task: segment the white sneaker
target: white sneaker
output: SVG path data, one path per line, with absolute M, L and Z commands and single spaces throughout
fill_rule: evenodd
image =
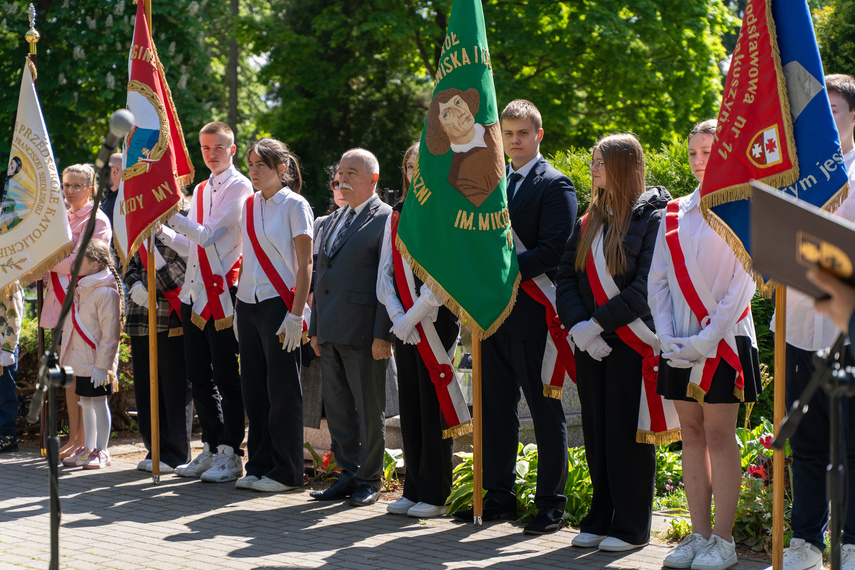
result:
M 200 477 L 202 481 L 215 483 L 233 481 L 243 476 L 243 468 L 241 458 L 234 453 L 233 447 L 224 444 L 218 445 L 217 452 L 213 458 L 210 468 L 202 473 Z
M 208 443 L 204 443 L 203 451 L 193 459 L 190 463 L 181 465 L 175 468 L 175 474 L 182 477 L 199 477 L 211 467 L 215 455 L 211 451 Z
M 242 478 L 238 479 L 235 484 L 235 488 L 238 489 L 251 490 L 252 486 L 255 482 L 259 481 L 259 478 L 253 475 L 247 475 Z
M 621 552 L 641 548 L 647 545 L 647 542 L 639 544 L 632 544 L 619 538 L 608 536 L 600 542 L 598 546 L 599 550 L 611 552 Z
M 448 511 L 448 507 L 445 505 L 432 505 L 428 503 L 420 502 L 413 506 L 407 511 L 407 515 L 411 517 L 421 518 L 421 519 L 438 517 L 444 515 Z
M 843 544 L 841 550 L 841 570 L 855 570 L 855 545 L 851 544 Z
M 665 557 L 664 562 L 665 567 L 682 569 L 691 568 L 692 563 L 696 556 L 708 545 L 709 541 L 697 532 L 686 537 Z
M 573 538 L 571 542 L 572 546 L 580 548 L 589 548 L 596 547 L 607 537 L 604 535 L 597 535 L 592 533 L 582 532 Z
M 151 459 L 144 459 L 137 464 L 137 470 L 144 472 L 151 472 L 153 463 Z
M 724 570 L 736 564 L 738 560 L 735 550 L 735 544 L 732 538 L 730 542 L 725 540 L 713 533 L 707 545 L 694 559 L 691 565 L 691 570 Z
M 298 488 L 294 486 L 288 486 L 265 476 L 252 484 L 251 489 L 255 491 L 268 492 L 283 492 Z
M 174 472 L 174 468 L 165 463 L 161 461 L 159 463 L 159 474 L 166 474 Z M 146 470 L 149 472 L 153 472 L 153 461 L 149 460 L 149 463 Z
M 792 538 L 789 547 L 783 550 L 783 570 L 822 570 L 822 552 L 815 546 L 800 538 Z
M 400 515 L 407 515 L 410 509 L 416 505 L 417 503 L 403 496 L 387 506 L 386 511 L 391 514 Z

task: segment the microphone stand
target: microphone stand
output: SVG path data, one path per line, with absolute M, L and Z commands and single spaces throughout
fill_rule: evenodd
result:
M 846 335 L 841 333 L 827 355 L 816 354 L 816 369 L 809 383 L 792 406 L 772 444 L 775 449 L 783 449 L 787 439 L 797 431 L 799 423 L 809 408 L 809 403 L 817 391 L 821 388 L 828 394 L 830 412 L 829 417 L 830 461 L 827 471 L 827 496 L 830 503 L 831 570 L 839 570 L 841 562 L 841 533 L 846 511 L 842 509 L 846 502 L 845 444 L 843 440 L 842 409 L 842 397 L 855 395 L 855 387 L 850 368 L 843 366 L 846 348 L 844 344 Z
M 84 257 L 83 253 L 91 240 L 104 189 L 110 175 L 110 165 L 107 161 L 101 168 L 98 174 L 98 189 L 93 200 L 93 206 L 85 229 L 78 246 L 78 254 L 72 265 L 69 290 L 62 305 L 57 324 L 52 331 L 52 343 L 50 351 L 46 353 L 41 362 L 39 370 L 39 382 L 32 400 L 27 418 L 30 423 L 38 422 L 46 391 L 48 395 L 49 409 L 47 456 L 49 469 L 51 553 L 50 570 L 59 570 L 59 528 L 61 517 L 58 482 L 59 442 L 57 430 L 56 390 L 70 385 L 74 378 L 73 370 L 68 367 L 59 367 L 58 346 L 63 324 L 71 308 L 73 301 L 73 292 Z M 115 150 L 116 144 L 110 150 Z

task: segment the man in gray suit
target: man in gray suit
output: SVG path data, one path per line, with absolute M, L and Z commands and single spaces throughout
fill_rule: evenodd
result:
M 386 359 L 391 358 L 391 322 L 384 307 L 376 298 L 376 281 L 385 225 L 393 209 L 379 200 L 375 191 L 379 175 L 379 163 L 373 154 L 363 149 L 351 149 L 342 156 L 336 175 L 340 190 L 348 205 L 331 215 L 319 253 L 312 315 L 309 330 L 312 348 L 321 359 L 324 404 L 335 458 L 341 470 L 338 481 L 327 490 L 310 493 L 316 500 L 338 500 L 350 497 L 350 505 L 363 506 L 375 503 L 380 493 L 385 443 L 385 383 Z

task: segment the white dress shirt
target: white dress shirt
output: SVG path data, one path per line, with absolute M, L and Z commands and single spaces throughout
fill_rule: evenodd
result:
M 689 197 L 681 199 L 680 208 L 684 213 L 680 220 L 680 228 L 689 228 L 694 251 L 683 251 L 685 257 L 700 260 L 699 266 L 702 277 L 717 305 L 714 311 L 709 311 L 710 323 L 702 329 L 682 293 L 676 279 L 666 238 L 666 225 L 664 217 L 660 225 L 648 280 L 648 299 L 658 336 L 691 337 L 693 346 L 706 357 L 713 356 L 720 340 L 730 331 L 739 336 L 750 336 L 755 343 L 753 320 L 749 317 L 738 321 L 754 295 L 755 284 L 726 242 L 706 223 L 701 212 L 699 189 Z
M 391 215 L 386 222 L 379 263 L 376 293 L 379 301 L 385 306 L 390 318 L 393 322 L 406 312 L 396 292 L 393 259 L 393 249 L 391 241 Z M 438 314 L 438 308 L 442 303 L 435 297 L 426 284 L 422 284 L 416 298 L 423 298 L 425 303 L 433 307 L 428 315 L 434 323 Z
M 518 173 L 521 177 L 514 188 L 511 197 L 512 199 L 515 194 L 531 170 L 541 157 L 539 152 L 535 157 L 524 165 L 518 170 L 514 170 L 512 161 L 508 166 L 508 171 L 507 173 L 508 181 L 513 173 Z
M 786 338 L 786 342 L 794 347 L 811 352 L 829 348 L 841 331 L 835 327 L 829 316 L 816 312 L 813 298 L 793 288 L 787 288 Z M 855 163 L 855 148 L 843 156 L 847 170 L 850 186 L 849 195 L 833 213 L 855 223 Z M 774 314 L 769 328 L 775 332 L 775 318 Z
M 330 249 L 334 243 L 341 229 L 350 213 L 350 205 L 344 206 L 345 210 L 342 214 L 337 225 L 336 226 L 325 240 L 326 242 L 324 246 L 325 251 L 329 253 Z M 370 199 L 370 197 L 353 209 L 354 213 L 353 218 L 354 221 L 365 207 Z
M 284 187 L 267 200 L 259 191 L 253 201 L 256 236 L 275 269 L 289 289 L 295 287 L 298 264 L 294 238 L 301 235 L 312 237 L 314 217 L 310 206 L 304 197 Z M 260 264 L 248 235 L 248 217 L 245 212 L 249 202 L 245 202 L 243 217 L 245 221 L 242 233 L 244 248 L 241 277 L 236 297 L 242 302 L 255 303 L 279 296 Z
M 197 223 L 197 209 L 199 186 L 196 187 L 186 219 L 181 221 L 179 233 L 167 226 L 163 227 L 161 237 L 164 243 L 187 259 L 185 279 L 179 298 L 184 303 L 192 305 L 198 295 L 205 289 L 199 267 L 197 244 L 203 247 L 214 246 L 223 269 L 226 273 L 237 263 L 243 252 L 241 230 L 243 223 L 241 218 L 245 201 L 253 192 L 251 182 L 232 165 L 222 173 L 209 179 L 204 191 L 203 199 L 208 201 L 209 213 L 201 225 Z

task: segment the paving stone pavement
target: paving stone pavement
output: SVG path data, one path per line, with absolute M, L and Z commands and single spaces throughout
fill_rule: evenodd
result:
M 446 518 L 423 520 L 385 514 L 386 501 L 369 507 L 351 508 L 342 502 L 324 503 L 310 500 L 307 491 L 265 495 L 234 489 L 233 484 L 208 484 L 164 474 L 159 485 L 154 485 L 151 476 L 135 470 L 135 464 L 118 456 L 113 459 L 113 466 L 102 471 L 60 468 L 59 489 L 61 498 L 60 567 L 64 569 L 176 569 L 343 568 L 351 569 L 564 568 L 578 569 L 613 568 L 658 569 L 669 547 L 658 543 L 630 553 L 605 553 L 590 549 L 575 549 L 569 544 L 577 531 L 565 530 L 543 537 L 526 537 L 517 523 L 487 523 L 479 529 Z M 50 558 L 48 468 L 36 449 L 23 449 L 0 457 L 0 568 L 48 568 Z M 734 570 L 755 570 L 767 567 L 763 562 L 742 559 Z

